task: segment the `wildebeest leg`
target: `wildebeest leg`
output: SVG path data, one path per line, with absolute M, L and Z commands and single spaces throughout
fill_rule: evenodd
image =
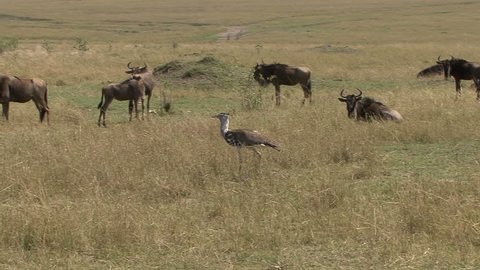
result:
M 103 112 L 104 111 L 100 110 L 99 118 L 98 119 L 98 123 L 97 123 L 100 128 L 101 125 L 101 120 Z
M 151 94 L 147 95 L 147 117 L 150 112 L 150 104 Z
M 105 101 L 102 106 L 100 110 L 99 120 L 98 121 L 98 125 L 100 126 L 102 115 L 103 117 L 103 123 L 102 123 L 105 128 L 106 126 L 106 112 L 109 106 L 113 99 L 113 97 L 105 97 Z
M 311 90 L 312 89 L 308 87 L 308 84 L 307 86 L 302 84 L 301 86 L 303 90 L 304 94 L 304 98 L 302 102 L 302 105 L 304 105 L 306 100 L 308 99 L 310 104 L 312 100 L 311 99 L 312 94 Z
M 42 123 L 45 117 L 45 114 L 47 114 L 47 123 L 49 123 L 49 118 L 48 114 L 49 114 L 48 108 L 45 102 L 40 98 L 35 97 L 34 96 L 33 101 L 39 112 L 40 123 L 41 121 Z
M 144 111 L 145 107 L 144 104 L 144 100 L 143 96 L 140 100 L 141 104 L 142 114 L 142 120 L 144 120 Z M 147 115 L 148 113 L 148 102 L 147 103 Z M 150 96 L 149 95 L 148 99 L 149 101 Z
M 6 103 L 2 103 L 2 116 L 4 116 L 6 120 L 7 121 L 8 121 L 9 115 L 9 102 L 4 102 Z
M 309 96 L 309 102 L 311 105 L 312 99 L 312 89 L 311 80 L 309 79 L 307 84 Z
M 474 79 L 474 83 L 476 88 L 477 96 L 477 102 L 480 102 L 480 79 Z
M 39 112 L 39 118 L 41 123 L 43 120 L 44 114 L 46 113 L 44 113 L 42 108 L 38 101 L 38 100 L 33 99 L 33 101 L 36 107 Z
M 128 106 L 129 110 L 129 115 L 131 115 L 133 111 L 134 105 L 133 104 L 133 100 L 129 100 L 129 108 Z
M 462 89 L 461 86 L 461 80 L 457 79 L 455 79 L 456 89 L 456 99 L 461 96 Z
M 276 83 L 275 86 L 275 93 L 276 105 L 279 106 L 280 104 L 280 93 L 281 95 L 280 89 L 280 85 Z
M 135 115 L 136 119 L 139 119 L 138 112 L 138 98 L 137 98 L 133 100 L 134 104 Z M 130 115 L 130 122 L 132 119 L 132 115 Z

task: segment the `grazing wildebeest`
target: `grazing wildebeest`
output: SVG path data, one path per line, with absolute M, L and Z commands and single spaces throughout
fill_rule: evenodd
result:
M 38 78 L 26 79 L 21 79 L 15 76 L 0 75 L 0 101 L 2 104 L 2 114 L 8 122 L 9 114 L 9 102 L 15 102 L 24 103 L 33 100 L 39 112 L 40 122 L 43 122 L 46 114 L 47 118 L 47 124 L 49 121 L 49 110 L 47 98 L 47 83 L 43 80 Z
M 436 76 L 444 74 L 445 75 L 443 79 L 448 80 L 448 74 L 449 73 L 445 72 L 445 68 L 444 65 L 438 64 L 436 64 L 422 70 L 417 74 L 417 78 L 424 77 L 429 77 Z
M 150 111 L 150 101 L 155 84 L 153 75 L 150 71 L 145 63 L 143 67 L 137 67 L 139 66 L 131 67 L 131 63 L 130 61 L 127 65 L 128 70 L 126 72 L 127 74 L 131 74 L 133 76 L 140 76 L 143 80 L 145 87 L 145 94 L 147 97 L 147 115 Z M 130 102 L 129 103 L 129 109 L 131 110 L 133 105 L 132 101 Z
M 287 85 L 292 86 L 300 83 L 304 93 L 304 98 L 301 104 L 304 104 L 307 98 L 311 104 L 312 99 L 311 78 L 311 72 L 309 68 L 303 67 L 294 67 L 283 64 L 276 63 L 274 64 L 257 64 L 254 69 L 254 79 L 262 86 L 266 86 L 271 82 L 275 87 L 276 105 L 280 105 L 280 85 Z
M 98 106 L 98 109 L 101 109 L 98 121 L 98 125 L 100 126 L 102 117 L 103 115 L 103 126 L 107 127 L 106 126 L 105 119 L 105 115 L 109 105 L 115 99 L 122 101 L 124 100 L 128 100 L 133 103 L 131 108 L 129 107 L 130 122 L 132 119 L 132 115 L 133 107 L 135 110 L 136 117 L 138 120 L 138 110 L 137 106 L 139 101 L 141 102 L 142 110 L 142 118 L 144 113 L 144 104 L 145 86 L 142 79 L 138 76 L 134 76 L 133 78 L 128 79 L 121 83 L 117 84 L 110 84 L 102 88 L 101 100 Z
M 389 108 L 385 105 L 371 98 L 367 97 L 362 97 L 362 91 L 358 88 L 359 94 L 357 95 L 353 94 L 345 96 L 344 94 L 344 90 L 341 91 L 339 100 L 346 103 L 348 117 L 358 120 L 368 121 L 372 119 L 379 120 L 390 120 L 399 121 L 403 120 L 402 116 L 396 111 Z
M 461 94 L 462 89 L 461 84 L 461 80 L 473 80 L 476 87 L 477 97 L 477 101 L 480 101 L 480 65 L 463 59 L 455 58 L 453 56 L 449 59 L 440 60 L 440 55 L 437 60 L 437 64 L 444 66 L 445 77 L 451 76 L 455 79 L 456 89 L 456 100 Z

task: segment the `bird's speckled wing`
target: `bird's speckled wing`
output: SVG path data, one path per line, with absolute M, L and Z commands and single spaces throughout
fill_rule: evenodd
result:
M 231 130 L 227 132 L 226 137 L 227 142 L 228 142 L 227 138 L 231 138 L 230 139 L 239 143 L 243 146 L 247 146 L 262 145 L 268 146 L 278 150 L 279 145 L 261 134 L 258 131 L 245 129 L 238 129 L 236 130 Z

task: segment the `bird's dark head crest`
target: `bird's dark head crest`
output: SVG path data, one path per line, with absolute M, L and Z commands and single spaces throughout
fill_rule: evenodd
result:
M 212 118 L 216 118 L 227 117 L 229 116 L 229 113 L 228 113 L 223 112 L 213 116 L 212 117 Z

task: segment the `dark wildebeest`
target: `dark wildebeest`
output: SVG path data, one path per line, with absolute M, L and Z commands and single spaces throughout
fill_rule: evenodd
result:
M 47 83 L 43 80 L 38 78 L 26 79 L 21 79 L 15 76 L 0 75 L 0 101 L 2 104 L 2 114 L 8 122 L 9 114 L 9 102 L 15 102 L 24 103 L 33 100 L 39 112 L 40 122 L 43 122 L 46 114 L 47 118 L 47 124 L 49 121 L 49 110 L 47 98 Z
M 452 57 L 449 59 L 440 60 L 440 55 L 437 60 L 437 64 L 444 66 L 445 77 L 451 76 L 455 79 L 456 89 L 456 100 L 461 94 L 462 89 L 461 84 L 461 80 L 473 80 L 476 87 L 477 97 L 477 101 L 480 101 L 480 65 L 476 63 L 470 62 L 466 60 Z
M 445 75 L 444 79 L 447 80 L 448 80 L 448 74 L 449 73 L 445 72 L 445 68 L 443 65 L 439 64 L 436 64 L 434 65 L 424 69 L 417 74 L 417 78 L 424 77 L 429 77 L 436 76 L 444 74 Z
M 100 109 L 100 113 L 98 121 L 98 125 L 100 126 L 102 117 L 103 115 L 103 126 L 107 127 L 106 126 L 105 119 L 105 115 L 109 105 L 115 99 L 122 101 L 124 100 L 128 100 L 132 103 L 132 108 L 129 107 L 130 122 L 132 119 L 132 115 L 133 107 L 135 110 L 136 117 L 138 120 L 138 110 L 137 106 L 139 101 L 141 102 L 142 110 L 142 118 L 144 113 L 144 103 L 145 87 L 142 79 L 138 76 L 134 76 L 133 78 L 128 79 L 121 83 L 117 84 L 110 84 L 102 88 L 101 100 L 97 108 Z
M 266 86 L 271 82 L 275 87 L 276 105 L 280 105 L 280 85 L 287 85 L 292 86 L 300 83 L 304 93 L 303 105 L 308 98 L 310 103 L 312 99 L 311 78 L 311 72 L 309 68 L 303 67 L 294 67 L 283 64 L 276 63 L 274 64 L 263 64 L 257 64 L 254 69 L 254 79 L 262 86 Z
M 136 76 L 140 76 L 143 80 L 145 87 L 145 94 L 147 97 L 147 115 L 150 111 L 150 101 L 155 84 L 153 75 L 150 71 L 145 63 L 143 67 L 136 67 L 138 66 L 132 67 L 130 66 L 131 62 L 130 61 L 127 65 L 128 70 L 126 72 L 127 74 L 131 74 L 133 76 L 138 75 Z M 132 101 L 130 102 L 129 103 L 129 110 L 131 110 L 133 105 Z
M 358 95 L 352 94 L 346 96 L 343 94 L 344 90 L 341 91 L 339 100 L 346 103 L 348 117 L 358 120 L 368 121 L 372 119 L 379 120 L 387 120 L 402 121 L 403 119 L 401 115 L 396 111 L 389 108 L 385 105 L 380 102 L 368 97 L 362 97 L 362 91 L 358 89 L 359 93 Z

